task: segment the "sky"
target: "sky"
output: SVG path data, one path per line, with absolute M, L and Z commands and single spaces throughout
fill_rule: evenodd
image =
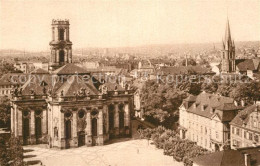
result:
M 73 48 L 98 47 L 106 48 L 113 47 L 137 46 L 156 44 L 193 43 L 199 43 L 220 42 L 224 36 L 227 17 L 229 18 L 232 38 L 236 41 L 260 41 L 260 0 L 175 0 L 72 0 L 0 0 L 0 49 L 19 49 L 33 51 L 48 50 L 51 39 L 51 23 L 52 19 L 70 19 L 70 38 L 73 43 Z

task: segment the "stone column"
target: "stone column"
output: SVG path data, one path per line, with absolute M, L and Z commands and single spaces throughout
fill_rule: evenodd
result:
M 45 109 L 43 109 L 42 114 L 42 132 L 43 142 L 46 143 L 47 141 L 47 137 L 46 139 L 47 133 L 47 110 Z
M 78 142 L 77 129 L 77 113 L 75 110 L 73 113 L 73 124 L 72 128 L 73 126 L 72 133 L 72 134 L 74 145 L 76 148 L 78 146 Z
M 85 138 L 85 144 L 88 146 L 92 146 L 92 138 L 91 123 L 91 117 L 90 110 L 88 110 L 86 119 L 87 123 L 86 130 L 86 134 L 87 134 Z
M 14 108 L 11 108 L 11 133 L 14 133 L 14 116 L 15 118 L 14 113 Z
M 115 104 L 115 108 L 114 119 L 114 123 L 115 135 L 119 135 L 119 113 L 118 104 Z
M 66 40 L 69 41 L 70 40 L 69 37 L 69 28 L 70 27 L 66 28 Z
M 52 40 L 55 40 L 55 28 L 53 26 L 52 31 Z
M 101 109 L 99 110 L 98 119 L 98 133 L 99 145 L 103 145 L 104 141 L 103 130 L 103 110 Z
M 127 103 L 125 103 L 124 110 L 124 120 L 125 130 L 125 134 L 128 135 L 130 134 L 130 129 L 131 125 L 130 127 L 131 118 L 130 120 L 131 115 L 130 117 L 129 104 Z
M 64 39 L 66 42 L 67 36 L 66 28 L 62 29 L 65 31 L 63 31 L 64 35 Z
M 59 59 L 59 51 L 61 50 L 57 49 L 56 52 L 56 61 L 58 64 L 60 60 Z
M 31 110 L 30 126 L 30 144 L 35 144 L 36 143 L 35 132 L 35 111 L 33 110 Z
M 64 122 L 64 112 L 60 112 L 60 118 L 59 127 L 58 131 L 59 129 L 60 144 L 60 148 L 64 149 L 66 147 L 65 136 L 64 129 L 65 131 Z
M 55 32 L 56 30 L 55 36 L 55 40 L 58 41 L 59 40 L 58 35 L 59 35 L 59 31 L 58 27 L 55 27 Z
M 22 122 L 23 124 L 22 119 L 22 111 L 21 110 L 17 110 L 17 136 L 22 137 L 22 132 L 23 134 L 22 127 L 23 127 L 22 124 L 23 126 Z
M 66 62 L 69 63 L 69 49 L 66 49 L 67 53 L 66 51 Z
M 105 123 L 106 127 L 105 125 L 106 128 L 106 132 L 108 135 L 109 131 L 109 117 L 108 106 L 106 105 L 104 105 L 103 109 L 104 109 L 105 114 L 106 112 L 106 120 L 105 118 L 106 124 Z

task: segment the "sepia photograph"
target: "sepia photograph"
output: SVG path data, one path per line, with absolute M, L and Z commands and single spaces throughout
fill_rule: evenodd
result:
M 0 0 L 0 166 L 260 166 L 260 0 Z

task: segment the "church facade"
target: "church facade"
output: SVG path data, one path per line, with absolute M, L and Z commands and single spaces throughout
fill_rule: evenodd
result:
M 12 102 L 11 117 L 11 130 L 14 135 L 22 140 L 24 145 L 29 144 L 39 144 L 46 143 L 51 148 L 55 147 L 63 149 L 72 147 L 102 145 L 110 139 L 120 137 L 127 137 L 131 136 L 131 118 L 133 107 L 133 93 L 131 89 L 127 84 L 123 87 L 119 85 L 117 80 L 106 80 L 98 78 L 88 71 L 72 63 L 72 43 L 69 39 L 69 20 L 52 20 L 52 29 L 53 35 L 50 44 L 51 47 L 50 70 L 46 71 L 39 69 L 33 72 L 25 84 L 20 88 L 13 89 L 11 104 Z

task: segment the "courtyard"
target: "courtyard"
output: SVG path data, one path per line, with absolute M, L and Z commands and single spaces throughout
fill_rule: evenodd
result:
M 183 163 L 177 162 L 170 156 L 163 155 L 163 150 L 157 149 L 154 145 L 148 144 L 148 140 L 121 139 L 117 140 L 113 140 L 109 144 L 102 146 L 98 146 L 88 147 L 84 146 L 77 148 L 61 150 L 57 149 L 50 149 L 46 148 L 46 145 L 32 145 L 24 146 L 25 154 L 24 152 L 25 160 L 31 165 L 59 166 L 134 166 L 138 165 L 143 166 L 163 166 L 167 165 L 178 166 L 183 166 Z

